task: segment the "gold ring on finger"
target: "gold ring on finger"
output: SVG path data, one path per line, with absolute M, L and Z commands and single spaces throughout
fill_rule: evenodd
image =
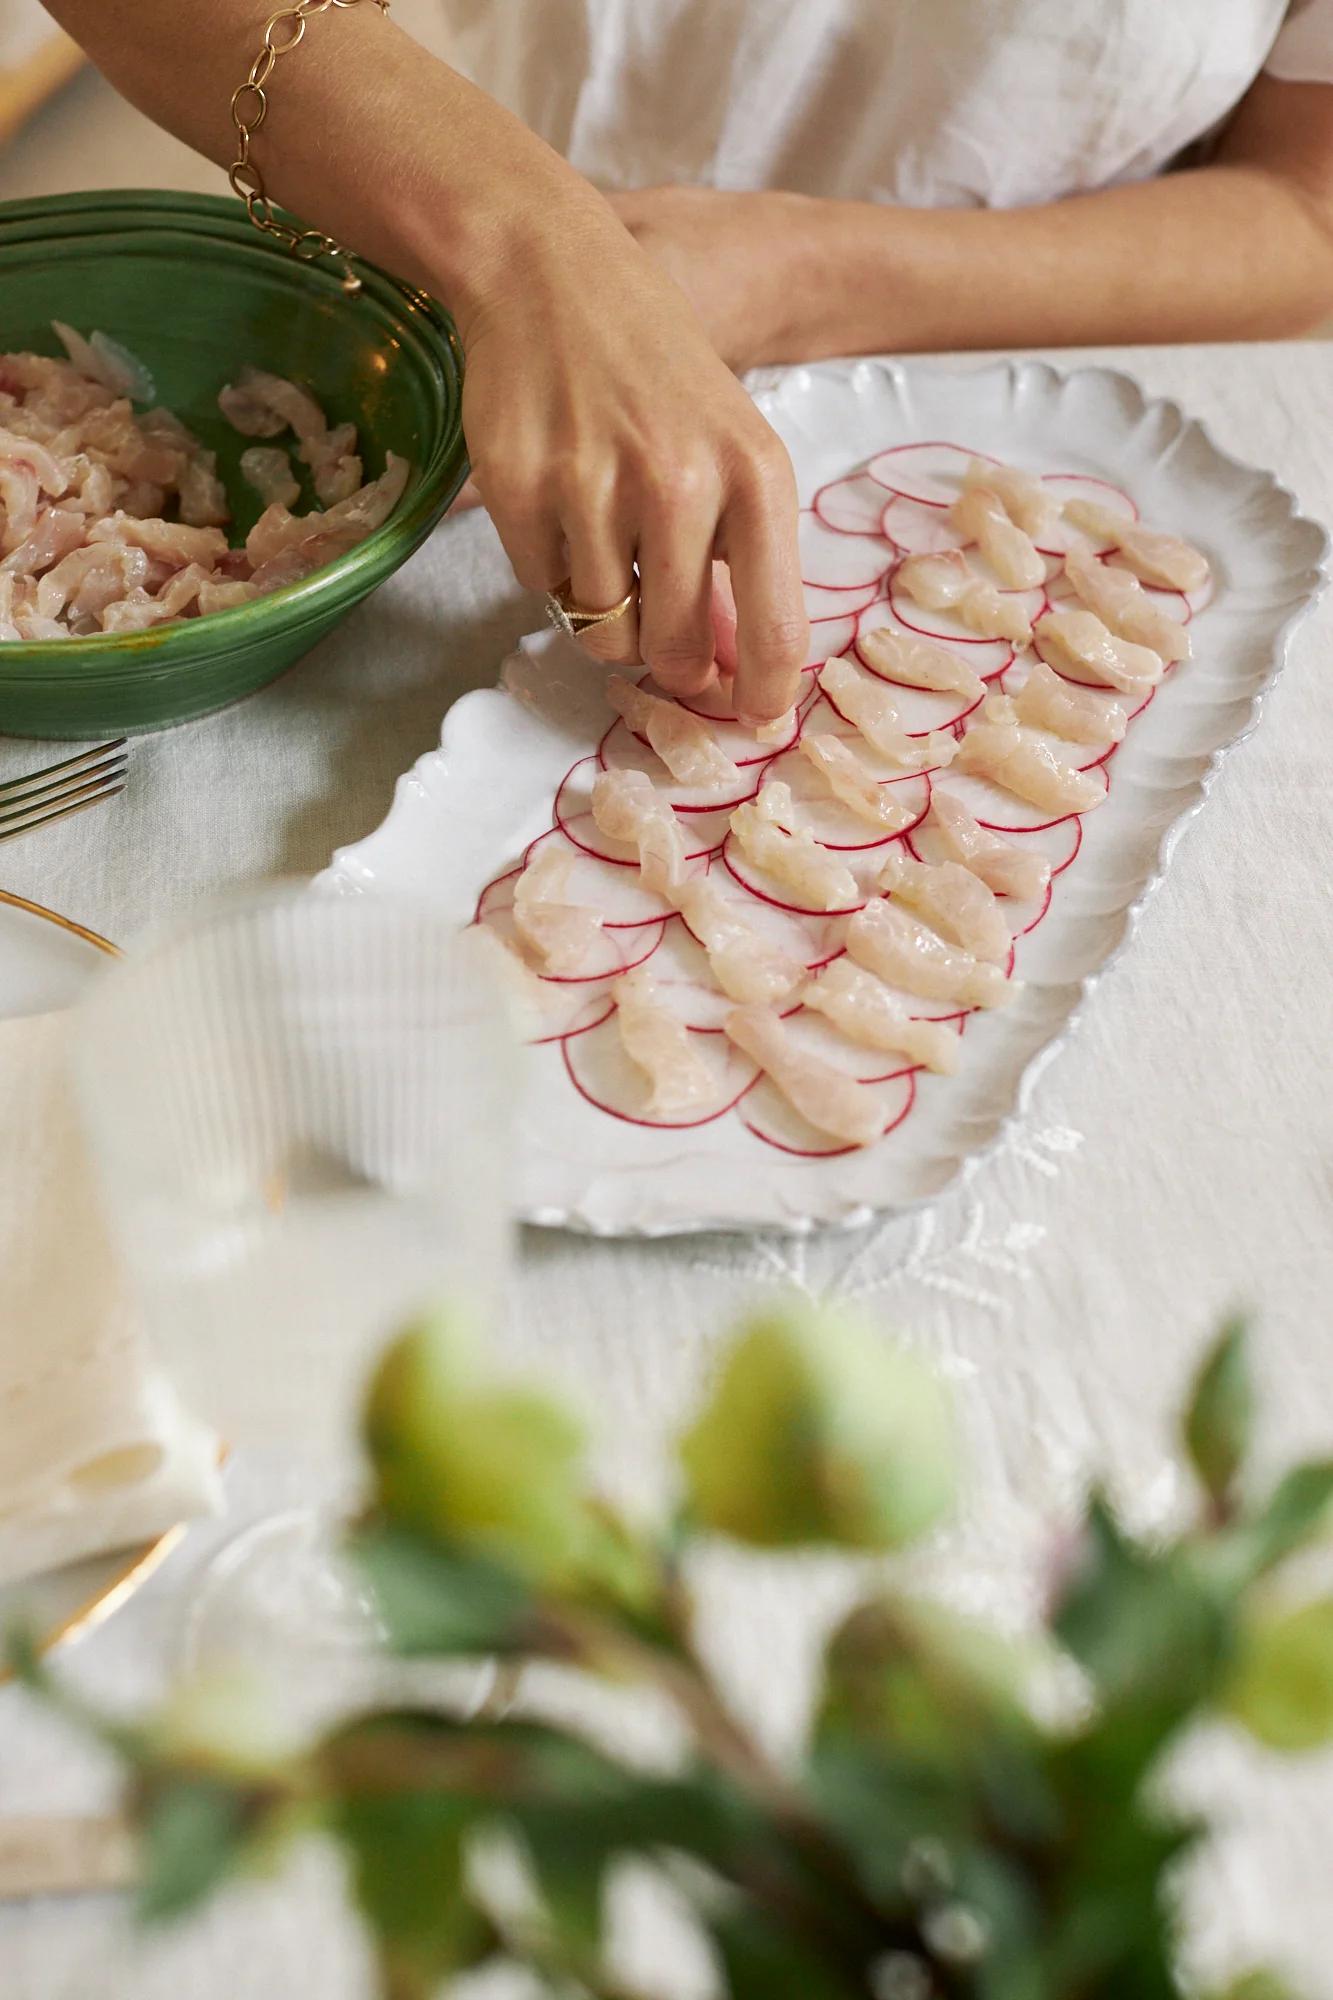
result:
M 618 602 L 606 609 L 593 609 L 579 605 L 572 597 L 570 580 L 566 579 L 547 595 L 547 612 L 551 623 L 571 637 L 576 637 L 590 629 L 613 622 L 626 614 L 637 601 L 638 584 L 634 582 Z

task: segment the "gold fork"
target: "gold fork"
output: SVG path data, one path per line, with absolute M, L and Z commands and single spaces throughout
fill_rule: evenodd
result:
M 128 741 L 122 737 L 59 761 L 37 771 L 0 783 L 0 841 L 11 839 L 109 799 L 125 789 L 128 766 Z

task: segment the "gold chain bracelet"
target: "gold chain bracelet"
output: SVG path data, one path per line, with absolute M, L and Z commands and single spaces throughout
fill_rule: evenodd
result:
M 327 256 L 341 267 L 343 289 L 351 295 L 361 290 L 361 281 L 352 268 L 349 253 L 331 237 L 312 229 L 301 229 L 277 217 L 267 191 L 262 173 L 252 157 L 252 141 L 265 122 L 268 108 L 267 86 L 278 58 L 296 49 L 304 38 L 308 20 L 333 8 L 343 9 L 362 4 L 362 0 L 298 0 L 270 16 L 263 30 L 262 45 L 243 84 L 231 96 L 231 118 L 238 137 L 238 152 L 227 173 L 232 190 L 245 203 L 250 220 L 258 230 L 282 243 L 294 257 L 306 262 Z M 385 15 L 391 0 L 370 0 Z

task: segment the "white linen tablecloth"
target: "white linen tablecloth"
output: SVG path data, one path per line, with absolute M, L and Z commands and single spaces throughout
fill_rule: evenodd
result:
M 1328 1029 L 1333 922 L 1327 863 L 1333 820 L 1333 599 L 1301 628 L 1256 734 L 1231 757 L 1123 957 L 1099 986 L 1078 1034 L 1042 1077 L 1023 1127 L 966 1188 L 915 1219 L 806 1243 L 712 1238 L 645 1246 L 530 1234 L 523 1245 L 509 1346 L 544 1365 L 592 1409 L 606 1435 L 608 1476 L 639 1491 L 657 1482 L 661 1440 L 696 1389 L 727 1315 L 757 1294 L 784 1283 L 857 1301 L 931 1355 L 954 1383 L 966 1434 L 972 1504 L 932 1572 L 960 1600 L 1009 1619 L 1031 1604 L 1048 1540 L 1091 1467 L 1105 1468 L 1134 1519 L 1167 1517 L 1182 1497 L 1172 1470 L 1170 1418 L 1205 1334 L 1223 1308 L 1246 1301 L 1260 1311 L 1267 1457 L 1333 1445 L 1333 1048 Z M 130 794 L 120 803 L 0 852 L 0 881 L 123 940 L 210 888 L 279 872 L 312 872 L 383 818 L 396 776 L 435 741 L 442 709 L 463 690 L 485 683 L 540 609 L 516 591 L 488 522 L 478 516 L 446 525 L 405 570 L 289 676 L 236 710 L 136 744 Z M 115 1971 L 114 1912 L 103 1905 L 0 1907 L 0 1984 L 9 2000 L 190 1993 L 193 2000 L 266 2000 L 296 1989 L 339 2000 L 358 1991 L 358 1965 L 318 1868 L 300 1888 L 254 1890 L 132 1974 Z M 1199 1788 L 1225 1797 L 1228 1833 L 1190 1895 L 1208 1962 L 1276 1952 L 1314 1995 L 1333 1995 L 1333 1913 L 1325 1890 L 1333 1835 L 1333 1761 L 1290 1768 L 1221 1742 L 1196 1760 Z M 1333 517 L 1333 350 L 1306 343 L 1050 356 L 1124 366 L 1210 423 L 1225 449 L 1273 468 L 1316 516 Z M 783 1741 L 799 1717 L 821 1592 L 766 1563 L 757 1577 L 723 1565 L 713 1630 L 716 1652 L 747 1706 Z M 0 1694 L 0 1811 L 71 1809 L 95 1796 L 101 1772 L 14 1694 Z M 160 1675 L 191 1573 L 188 1555 L 69 1659 L 84 1683 L 109 1695 L 137 1695 Z M 39 746 L 0 743 L 0 777 L 41 759 Z

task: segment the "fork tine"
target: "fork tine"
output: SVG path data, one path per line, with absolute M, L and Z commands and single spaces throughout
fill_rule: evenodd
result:
M 46 798 L 35 801 L 14 811 L 0 815 L 0 842 L 13 838 L 118 795 L 126 789 L 124 771 L 115 771 L 91 784 L 80 784 Z
M 0 782 L 0 803 L 8 803 L 9 796 L 65 773 L 72 775 L 77 769 L 93 762 L 97 762 L 127 750 L 127 739 L 123 736 L 56 762 L 46 767 Z
M 11 808 L 36 807 L 40 800 L 50 794 L 65 791 L 71 787 L 115 775 L 124 776 L 128 769 L 128 753 L 118 750 L 102 762 L 86 765 L 77 771 L 67 771 L 38 783 L 34 778 L 23 782 L 21 788 L 10 791 L 0 791 L 0 811 L 6 812 Z

